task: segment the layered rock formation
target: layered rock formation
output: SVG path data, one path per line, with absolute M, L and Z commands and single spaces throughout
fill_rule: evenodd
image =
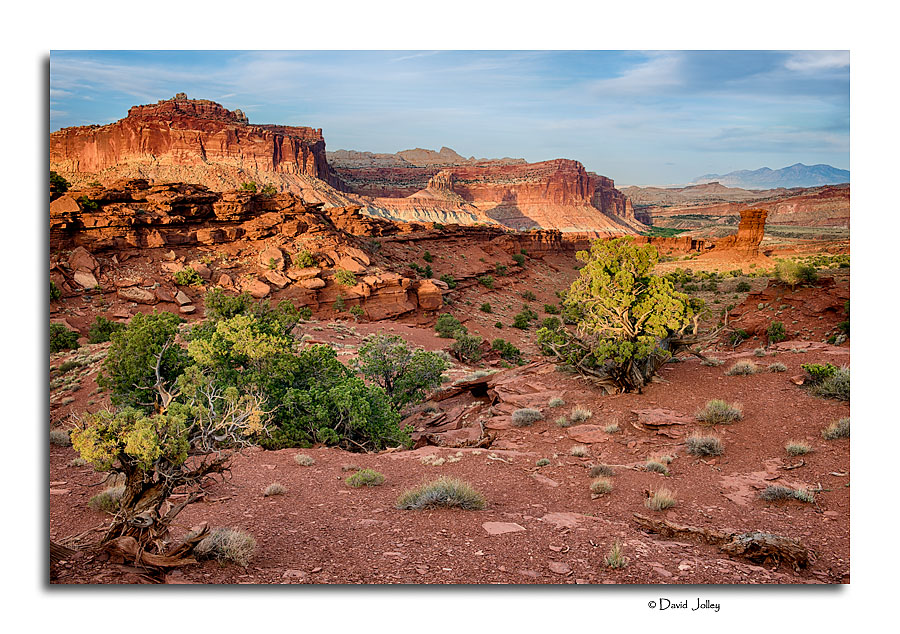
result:
M 274 185 L 279 190 L 302 194 L 308 199 L 331 203 L 347 203 L 334 188 L 340 188 L 340 180 L 327 164 L 324 139 L 319 128 L 250 124 L 241 110 L 231 111 L 212 101 L 192 100 L 179 96 L 155 104 L 132 107 L 125 118 L 108 125 L 65 128 L 50 134 L 50 168 L 77 186 L 96 181 L 107 184 L 123 178 L 142 178 L 164 182 L 193 182 L 218 190 L 236 189 L 245 182 Z M 330 186 L 326 188 L 317 186 L 316 180 Z
M 716 252 L 729 251 L 743 258 L 751 259 L 760 255 L 759 247 L 765 233 L 765 226 L 768 210 L 760 208 L 742 209 L 738 233 L 716 242 Z

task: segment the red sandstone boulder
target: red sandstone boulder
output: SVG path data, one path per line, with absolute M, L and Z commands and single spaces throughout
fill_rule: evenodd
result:
M 249 292 L 251 296 L 257 299 L 261 299 L 267 296 L 271 291 L 271 287 L 261 280 L 255 279 L 245 285 L 245 290 Z
M 419 282 L 416 293 L 418 299 L 419 307 L 425 310 L 436 310 L 443 306 L 443 302 L 441 289 L 435 284 L 433 280 L 424 280 Z
M 260 253 L 258 259 L 260 266 L 266 269 L 279 271 L 283 270 L 285 262 L 282 250 L 276 247 L 269 247 Z
M 158 302 L 156 295 L 151 291 L 135 286 L 120 288 L 117 291 L 117 295 L 124 300 L 142 304 L 152 305 Z

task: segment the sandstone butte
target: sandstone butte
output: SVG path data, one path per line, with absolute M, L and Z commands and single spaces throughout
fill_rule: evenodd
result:
M 158 183 L 195 183 L 216 191 L 238 190 L 242 183 L 251 181 L 302 196 L 304 200 L 332 207 L 359 206 L 365 214 L 398 220 L 467 224 L 494 224 L 519 230 L 534 228 L 587 232 L 597 236 L 634 235 L 645 227 L 635 219 L 631 204 L 610 179 L 587 171 L 578 161 L 559 159 L 530 164 L 518 159 L 483 160 L 465 159 L 446 147 L 439 152 L 412 149 L 395 156 L 342 151 L 335 159 L 342 166 L 339 170 L 329 164 L 321 128 L 251 124 L 240 110 L 231 111 L 212 101 L 189 99 L 181 93 L 174 98 L 131 108 L 127 117 L 108 125 L 65 128 L 50 134 L 50 168 L 78 187 L 97 182 L 106 185 L 125 179 L 144 179 Z

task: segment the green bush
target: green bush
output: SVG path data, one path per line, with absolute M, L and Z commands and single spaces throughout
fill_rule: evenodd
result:
M 458 331 L 466 332 L 466 329 L 456 317 L 448 313 L 444 313 L 439 316 L 435 325 L 435 329 L 439 337 L 446 338 L 453 338 Z
M 455 335 L 455 341 L 450 347 L 450 353 L 459 360 L 468 363 L 473 363 L 478 361 L 482 358 L 483 354 L 481 347 L 482 341 L 482 337 L 475 335 L 471 335 L 462 331 L 457 331 Z
M 743 292 L 750 292 L 751 288 L 750 284 L 746 281 L 741 281 L 735 286 L 735 291 L 740 293 Z
M 447 284 L 449 289 L 452 290 L 456 288 L 458 284 L 454 277 L 449 274 L 442 274 L 439 279 Z
M 722 423 L 726 424 L 741 420 L 743 417 L 742 408 L 738 403 L 730 404 L 723 400 L 717 399 L 713 399 L 708 401 L 704 407 L 695 414 L 698 421 L 714 424 Z
M 477 282 L 489 289 L 493 289 L 495 281 L 494 277 L 490 275 L 484 275 L 477 278 Z
M 822 380 L 813 384 L 809 391 L 815 396 L 822 398 L 829 398 L 837 400 L 846 401 L 850 401 L 850 370 L 847 366 L 838 369 L 833 373 Z
M 729 342 L 733 347 L 737 346 L 749 337 L 748 333 L 742 329 L 735 329 L 731 334 L 729 338 Z
M 527 290 L 520 293 L 521 297 L 527 301 L 536 301 L 536 297 L 534 293 L 529 290 Z
M 240 190 L 247 191 L 254 193 L 258 192 L 257 191 L 257 184 L 254 182 L 245 182 L 240 185 Z
M 442 374 L 449 366 L 448 362 L 438 354 L 420 349 L 410 349 L 405 341 L 399 336 L 380 333 L 367 338 L 363 346 L 359 349 L 356 366 L 362 375 L 381 386 L 394 404 L 401 408 L 411 403 L 420 401 L 428 390 L 440 386 Z
M 518 363 L 521 359 L 521 351 L 513 344 L 501 338 L 496 338 L 492 341 L 491 350 L 497 351 L 504 360 L 514 363 Z
M 53 280 L 50 280 L 50 284 L 49 297 L 51 301 L 58 300 L 61 296 L 61 292 L 60 290 Z
M 425 262 L 429 263 L 433 262 L 433 255 L 427 250 L 426 250 L 423 255 L 422 257 Z
M 838 371 L 838 367 L 830 363 L 819 364 L 815 363 L 811 363 L 807 364 L 802 364 L 801 368 L 807 372 L 812 383 L 819 383 L 831 377 Z
M 501 321 L 497 321 L 494 326 L 498 329 L 502 329 L 504 327 L 502 322 Z
M 122 330 L 126 326 L 112 321 L 103 316 L 98 315 L 90 328 L 88 337 L 89 343 L 93 344 L 105 342 L 110 340 L 112 333 Z
M 351 287 L 357 284 L 356 276 L 350 271 L 345 269 L 337 269 L 334 273 L 334 278 L 337 283 L 343 286 Z
M 317 260 L 309 250 L 301 250 L 293 257 L 293 264 L 299 268 L 311 268 L 317 266 Z
M 353 305 L 349 310 L 349 312 L 357 321 L 365 316 L 365 311 L 362 306 L 358 305 Z
M 174 278 L 175 283 L 180 286 L 203 286 L 203 278 L 191 267 L 185 267 L 185 268 L 175 273 Z
M 486 313 L 492 313 L 492 308 L 490 303 L 486 302 L 480 306 L 480 311 Z
M 495 274 L 498 276 L 503 276 L 507 275 L 508 271 L 508 267 L 500 263 L 495 263 Z
M 265 197 L 269 197 L 273 196 L 277 194 L 277 189 L 274 185 L 270 184 L 266 184 L 261 191 L 261 195 Z
M 512 254 L 512 258 L 517 266 L 524 266 L 526 258 L 525 255 L 521 254 L 522 253 Z
M 766 332 L 769 343 L 777 343 L 786 340 L 786 331 L 783 322 L 775 321 L 776 322 L 771 322 Z
M 50 346 L 49 344 L 50 353 L 55 353 L 63 350 L 76 349 L 79 347 L 78 339 L 79 333 L 70 330 L 60 323 L 52 322 L 50 324 Z
M 49 185 L 51 194 L 61 194 L 69 190 L 70 185 L 67 180 L 54 171 L 50 171 L 49 176 Z
M 360 469 L 345 479 L 346 484 L 354 488 L 378 486 L 384 482 L 385 478 L 383 474 L 371 469 Z
M 92 211 L 96 210 L 100 207 L 97 202 L 90 199 L 85 195 L 81 195 L 77 200 L 77 202 L 81 208 L 86 211 Z
M 560 310 L 558 306 L 554 304 L 544 304 L 544 312 L 551 315 L 556 315 L 560 313 Z

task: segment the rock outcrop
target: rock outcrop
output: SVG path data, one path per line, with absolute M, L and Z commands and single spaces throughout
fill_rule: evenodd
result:
M 718 253 L 729 251 L 740 257 L 750 259 L 755 258 L 760 255 L 759 247 L 765 233 L 765 224 L 768 210 L 759 208 L 741 209 L 741 218 L 737 234 L 718 240 L 714 251 Z

